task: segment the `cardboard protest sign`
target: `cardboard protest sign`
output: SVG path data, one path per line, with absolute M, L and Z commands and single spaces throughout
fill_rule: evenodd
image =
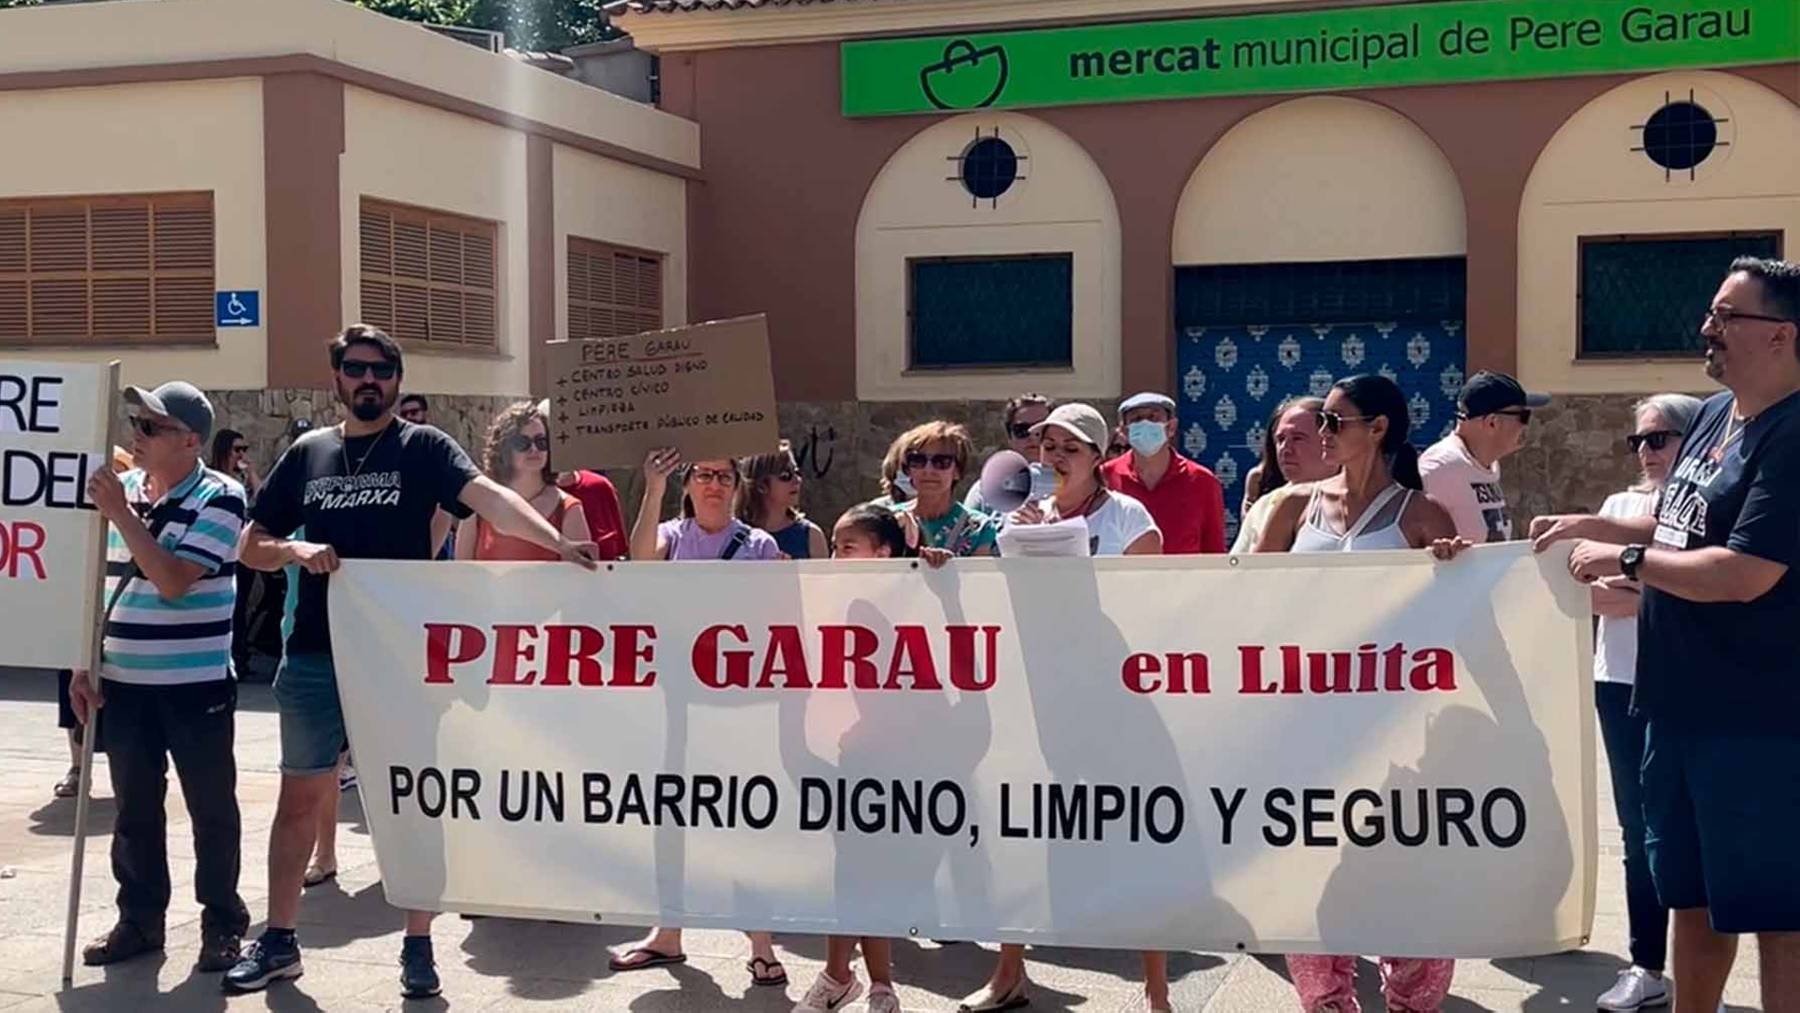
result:
M 50 668 L 88 668 L 92 651 L 105 522 L 85 495 L 89 476 L 111 464 L 108 425 L 117 379 L 117 364 L 107 365 L 13 361 L 0 361 L 0 664 Z
M 766 319 L 757 315 L 617 338 L 551 342 L 547 346 L 555 461 L 559 467 L 638 466 L 650 449 L 672 445 L 689 461 L 774 451 L 778 438 Z

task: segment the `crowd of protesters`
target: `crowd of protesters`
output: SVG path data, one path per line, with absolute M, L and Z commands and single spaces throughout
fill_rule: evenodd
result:
M 118 923 L 83 952 L 88 964 L 109 964 L 161 949 L 170 891 L 163 805 L 166 759 L 172 759 L 195 827 L 202 969 L 223 972 L 227 991 L 253 991 L 302 972 L 298 917 L 302 890 L 335 876 L 336 803 L 349 753 L 325 608 L 329 575 L 347 558 L 566 562 L 922 558 L 933 566 L 1005 553 L 1009 529 L 1082 520 L 1090 556 L 1227 553 L 1227 511 L 1219 479 L 1175 450 L 1176 401 L 1160 392 L 1138 393 L 1109 408 L 1021 393 L 1006 404 L 1000 426 L 1017 465 L 1012 486 L 984 480 L 969 429 L 948 419 L 926 420 L 895 439 L 881 462 L 880 497 L 846 510 L 827 530 L 804 514 L 802 472 L 787 442 L 758 457 L 686 460 L 676 447 L 652 449 L 643 462 L 642 502 L 628 531 L 615 485 L 596 471 L 555 469 L 547 405 L 521 401 L 494 417 L 477 461 L 430 422 L 426 398 L 402 394 L 403 349 L 379 329 L 353 325 L 328 348 L 344 419 L 332 427 L 301 427 L 266 476 L 257 472 L 242 434 L 218 428 L 205 395 L 183 381 L 124 392 L 133 420 L 130 471 L 94 475 L 87 492 L 111 526 L 107 565 L 113 597 L 99 680 L 64 674 L 72 756 L 93 716 L 119 805 L 111 862 L 118 885 Z M 1669 393 L 1645 398 L 1620 443 L 1640 464 L 1641 482 L 1607 499 L 1597 514 L 1538 517 L 1528 531 L 1539 549 L 1572 538 L 1571 572 L 1594 588 L 1596 704 L 1623 835 L 1632 963 L 1598 999 L 1600 1009 L 1629 1010 L 1676 1001 L 1678 1013 L 1712 1013 L 1744 933 L 1757 933 L 1766 1010 L 1800 1010 L 1800 655 L 1792 644 L 1800 610 L 1800 434 L 1800 265 L 1745 258 L 1734 263 L 1701 325 L 1708 374 L 1727 389 L 1705 401 Z M 1411 439 L 1407 401 L 1393 380 L 1372 373 L 1339 379 L 1325 396 L 1284 400 L 1269 418 L 1260 461 L 1246 476 L 1233 552 L 1427 551 L 1440 560 L 1515 535 L 1499 465 L 1526 443 L 1533 412 L 1549 402 L 1504 374 L 1477 372 L 1462 389 L 1454 431 L 1423 451 Z M 258 585 L 287 604 L 277 698 L 283 778 L 268 853 L 269 901 L 262 935 L 243 946 L 252 916 L 242 900 L 232 727 L 243 638 L 255 636 L 250 573 L 273 578 L 287 570 L 286 584 Z M 876 1013 L 898 1011 L 889 940 L 833 936 L 826 965 L 795 1011 L 833 1011 L 862 996 Z M 1387 1008 L 1423 1013 L 1443 1008 L 1455 961 L 1414 955 L 1379 959 Z M 1355 955 L 1289 955 L 1290 978 L 1307 1013 L 1356 1012 Z M 1030 1002 L 1023 946 L 1003 945 L 990 979 L 960 1004 L 963 1011 L 1016 1009 Z M 439 992 L 428 912 L 405 912 L 400 985 L 408 998 Z M 611 956 L 614 973 L 685 962 L 680 927 L 663 925 Z M 748 966 L 756 986 L 789 983 L 769 932 L 748 932 Z M 1143 953 L 1144 997 L 1151 1011 L 1171 1008 L 1166 955 Z M 860 949 L 871 984 L 866 990 L 851 964 Z

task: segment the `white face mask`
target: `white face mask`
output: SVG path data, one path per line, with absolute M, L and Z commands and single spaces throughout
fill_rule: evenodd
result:
M 910 498 L 917 494 L 917 489 L 910 477 L 904 471 L 896 474 L 892 482 L 893 487 L 904 496 Z
M 1127 438 L 1131 447 L 1142 455 L 1151 456 L 1161 451 L 1168 443 L 1168 434 L 1164 423 L 1155 421 L 1143 420 L 1129 424 L 1127 428 Z

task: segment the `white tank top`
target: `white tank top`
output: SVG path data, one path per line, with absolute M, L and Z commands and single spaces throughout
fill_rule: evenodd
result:
M 1318 552 L 1408 549 L 1412 547 L 1401 526 L 1401 521 L 1413 491 L 1392 483 L 1371 502 L 1355 525 L 1340 535 L 1325 528 L 1322 503 L 1316 487 L 1311 495 L 1303 523 L 1297 531 L 1290 552 Z

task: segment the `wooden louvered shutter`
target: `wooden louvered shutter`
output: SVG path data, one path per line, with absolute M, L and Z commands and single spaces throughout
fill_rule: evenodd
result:
M 490 222 L 365 198 L 361 204 L 362 319 L 402 341 L 487 349 L 497 348 L 497 226 Z
M 569 337 L 574 340 L 623 336 L 662 328 L 663 260 L 661 255 L 570 236 L 568 248 L 568 303 Z
M 212 195 L 208 193 L 0 201 L 0 342 L 18 344 L 76 344 L 209 343 L 213 342 L 214 232 Z

